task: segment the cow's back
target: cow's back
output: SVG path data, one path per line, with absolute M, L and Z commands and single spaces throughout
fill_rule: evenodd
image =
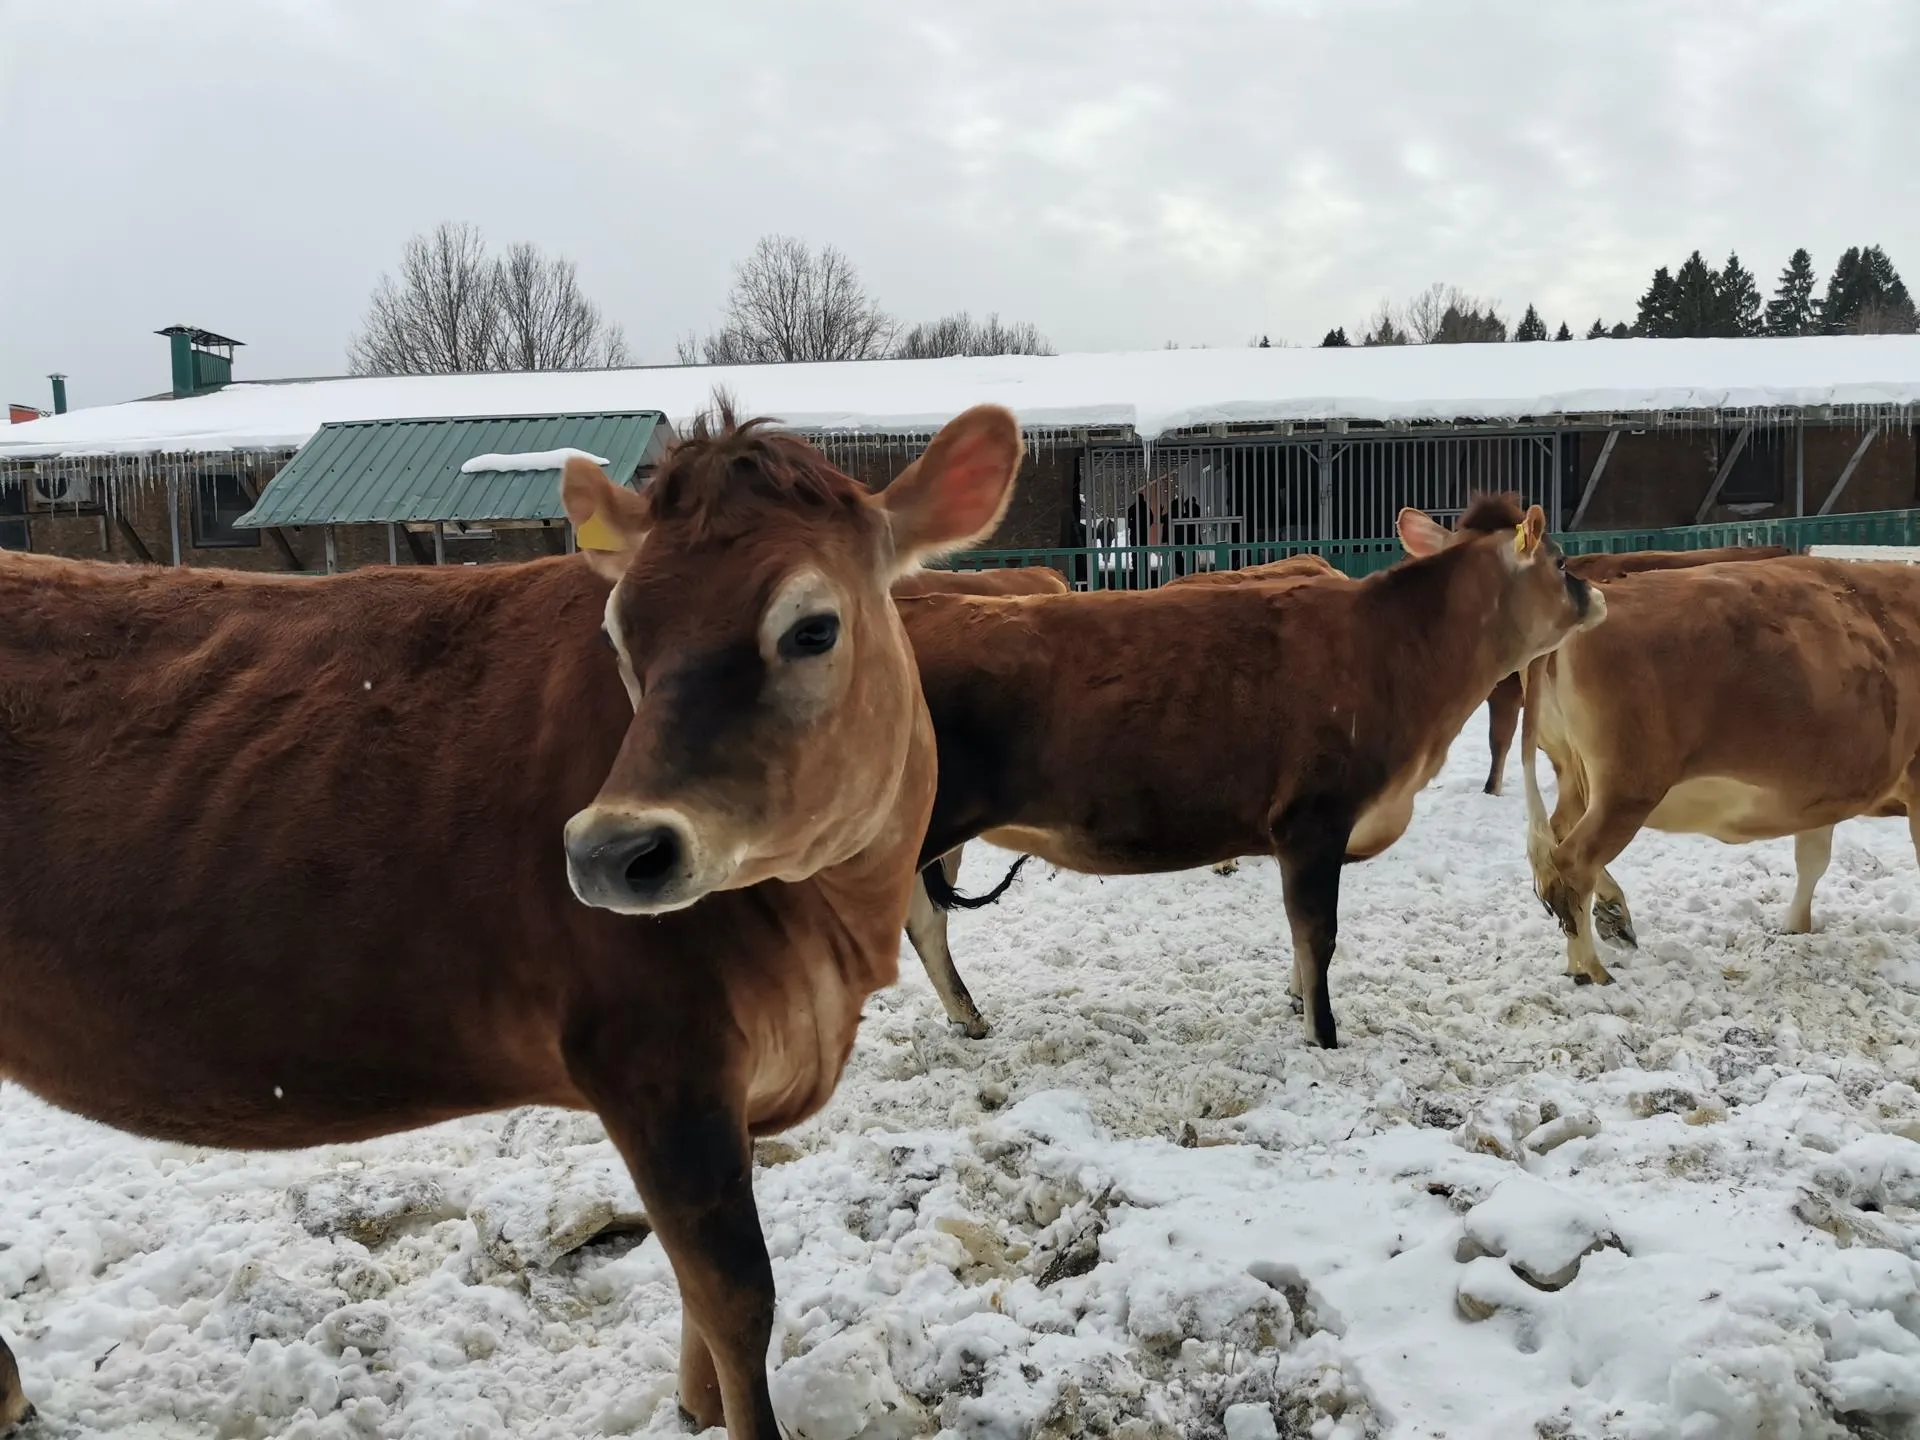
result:
M 471 967 L 523 945 L 529 957 L 603 921 L 569 901 L 559 837 L 567 816 L 591 799 L 631 713 L 611 668 L 557 635 L 592 637 L 606 589 L 580 566 L 559 561 L 455 571 L 396 570 L 294 584 L 94 565 L 0 566 L 0 860 L 9 874 L 0 899 L 0 1068 L 55 1100 L 137 1132 L 189 1134 L 214 1123 L 250 1135 L 235 1114 L 259 1105 L 299 1114 L 304 1097 L 323 1095 L 333 1129 L 351 1134 L 356 1099 L 372 1113 L 416 1083 L 428 1118 L 487 1106 L 542 1073 L 564 1088 L 550 1037 L 534 1037 L 557 1003 L 563 970 L 533 965 L 474 984 Z M 170 1077 L 148 1113 L 100 1114 L 76 1089 L 137 1095 L 146 1074 Z M 466 1049 L 476 1026 L 499 1035 L 493 1075 L 448 1057 Z
M 1378 708 L 1369 703 L 1370 651 L 1359 617 L 1359 585 L 1208 585 L 1004 600 L 936 597 L 902 606 L 941 748 L 940 788 L 925 855 L 933 856 L 983 828 L 1063 866 L 1100 873 L 1178 869 L 1264 849 L 1268 821 L 1296 775 L 1315 779 L 1303 756 L 1345 783 L 1352 763 L 1372 765 Z

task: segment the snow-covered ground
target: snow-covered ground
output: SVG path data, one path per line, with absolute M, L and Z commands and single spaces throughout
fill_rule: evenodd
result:
M 954 919 L 954 951 L 995 1032 L 982 1043 L 953 1037 L 910 951 L 899 988 L 875 998 L 848 1076 L 827 1113 L 764 1151 L 758 1193 L 780 1288 L 775 1403 L 797 1437 L 1018 1436 L 1800 1437 L 1920 1435 L 1920 878 L 1902 822 L 1843 825 L 1809 938 L 1776 933 L 1791 886 L 1791 847 L 1642 836 L 1614 868 L 1632 898 L 1644 948 L 1617 963 L 1617 987 L 1576 989 L 1561 976 L 1561 941 L 1528 891 L 1516 770 L 1505 799 L 1481 796 L 1484 724 L 1476 717 L 1397 848 L 1347 875 L 1333 993 L 1347 1049 L 1309 1051 L 1285 997 L 1285 931 L 1273 866 L 1106 882 L 1032 867 L 998 908 Z M 44 1414 L 37 1436 L 573 1436 L 681 1432 L 673 1395 L 679 1305 L 658 1243 L 614 1233 L 569 1250 L 636 1202 L 592 1119 L 538 1111 L 460 1123 L 366 1147 L 247 1157 L 135 1142 L 61 1115 L 10 1087 L 0 1094 L 0 1319 Z M 979 890 L 1007 859 L 975 846 L 962 885 Z

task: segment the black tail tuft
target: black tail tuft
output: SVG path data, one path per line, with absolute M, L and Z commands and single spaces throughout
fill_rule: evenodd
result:
M 984 896 L 970 897 L 959 894 L 948 882 L 940 858 L 930 862 L 920 873 L 930 900 L 936 909 L 944 911 L 955 909 L 978 909 L 997 902 L 1009 888 L 1031 856 L 1023 855 L 1016 860 L 1000 883 Z

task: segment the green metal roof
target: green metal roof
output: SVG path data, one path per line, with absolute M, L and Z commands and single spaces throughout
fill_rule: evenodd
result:
M 556 520 L 562 518 L 557 469 L 461 473 L 463 462 L 485 454 L 525 454 L 573 448 L 608 460 L 607 473 L 617 483 L 631 486 L 636 469 L 655 460 L 669 433 L 665 415 L 657 410 L 628 412 L 336 422 L 325 424 L 267 486 L 256 505 L 234 523 L 245 529 L 374 523 L 487 522 Z

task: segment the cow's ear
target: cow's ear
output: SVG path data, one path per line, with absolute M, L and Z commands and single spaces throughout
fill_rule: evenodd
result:
M 1445 528 L 1422 511 L 1409 507 L 1401 509 L 1398 519 L 1398 532 L 1404 547 L 1411 556 L 1422 557 L 1436 553 L 1447 545 L 1451 537 Z
M 582 456 L 568 457 L 562 473 L 561 494 L 563 507 L 573 528 L 576 547 L 597 572 L 616 582 L 623 577 L 647 530 L 645 502 L 633 492 L 612 482 L 600 465 Z
M 895 546 L 896 575 L 911 569 L 920 562 L 975 544 L 991 535 L 1005 513 L 1024 454 L 1024 444 L 1017 421 L 1005 407 L 984 404 L 968 410 L 941 428 L 924 453 L 881 494 L 880 501 L 888 516 Z
M 1547 531 L 1547 521 L 1542 507 L 1535 505 L 1528 510 L 1522 523 L 1518 528 L 1516 538 L 1516 549 L 1524 558 L 1529 558 L 1538 551 Z

